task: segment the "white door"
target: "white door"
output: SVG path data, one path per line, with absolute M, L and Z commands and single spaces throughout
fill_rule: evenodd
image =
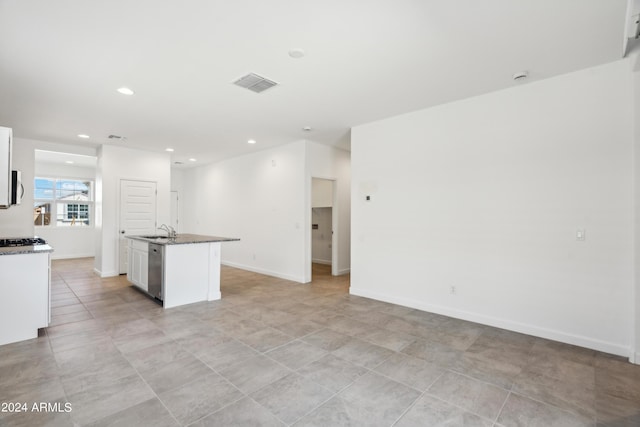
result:
M 179 196 L 177 191 L 171 191 L 170 208 L 170 224 L 176 231 L 180 231 L 179 228 Z
M 121 180 L 120 185 L 119 241 L 119 271 L 121 275 L 127 273 L 128 255 L 128 248 L 126 235 L 152 235 L 156 233 L 156 208 L 157 202 L 156 182 L 125 180 Z

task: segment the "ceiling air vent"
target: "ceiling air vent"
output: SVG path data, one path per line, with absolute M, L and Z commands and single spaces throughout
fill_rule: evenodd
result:
M 272 87 L 277 85 L 277 83 L 256 74 L 251 73 L 244 76 L 235 81 L 234 84 L 252 91 L 256 93 L 260 93 Z

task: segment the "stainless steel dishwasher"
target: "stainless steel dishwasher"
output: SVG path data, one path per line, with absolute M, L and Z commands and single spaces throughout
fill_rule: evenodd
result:
M 164 245 L 149 243 L 148 272 L 148 291 L 151 296 L 163 302 L 164 286 Z

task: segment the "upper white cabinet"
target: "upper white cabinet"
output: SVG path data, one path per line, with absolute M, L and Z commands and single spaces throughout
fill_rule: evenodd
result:
M 12 129 L 4 127 L 0 127 L 0 208 L 8 208 L 11 204 L 11 188 L 12 166 Z

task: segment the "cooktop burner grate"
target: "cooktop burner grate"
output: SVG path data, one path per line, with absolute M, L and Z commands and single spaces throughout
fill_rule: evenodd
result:
M 10 238 L 0 239 L 0 247 L 16 247 L 25 246 L 42 245 L 47 244 L 45 240 L 39 237 L 28 237 L 24 238 Z

